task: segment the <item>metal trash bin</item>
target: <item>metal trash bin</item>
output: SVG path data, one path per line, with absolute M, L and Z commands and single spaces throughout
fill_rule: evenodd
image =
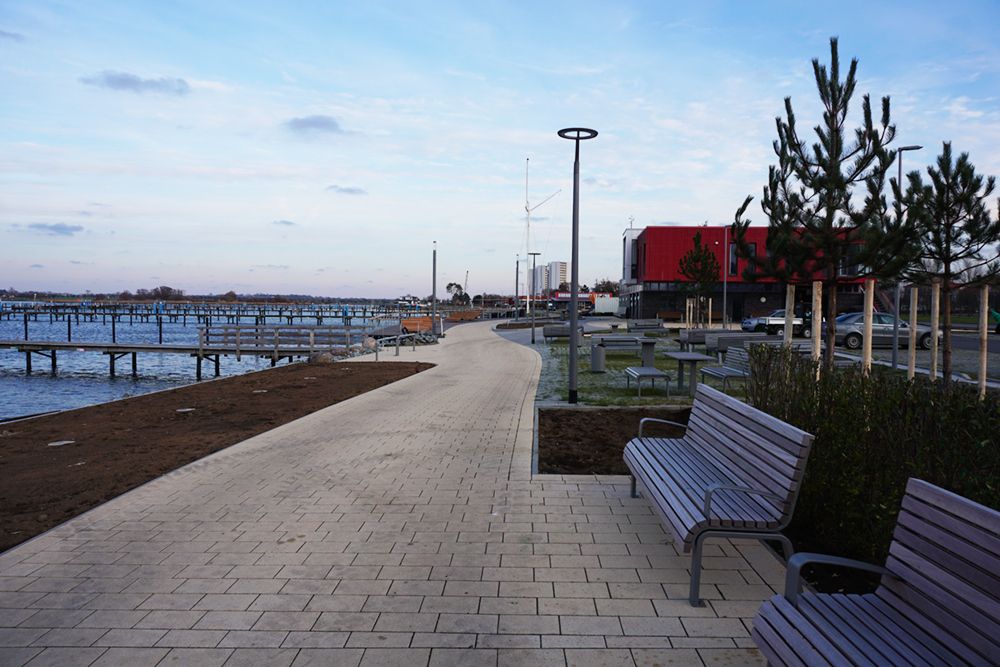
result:
M 598 373 L 605 373 L 606 349 L 603 344 L 591 345 L 591 372 Z

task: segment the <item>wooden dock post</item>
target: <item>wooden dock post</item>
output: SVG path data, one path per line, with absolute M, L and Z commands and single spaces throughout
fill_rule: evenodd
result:
M 137 378 L 137 353 L 132 351 L 131 356 L 131 366 L 133 380 Z
M 26 311 L 23 316 L 23 320 L 24 340 L 29 340 L 28 325 L 28 315 Z
M 72 342 L 72 318 L 68 313 L 66 317 L 67 327 L 67 342 Z
M 201 382 L 202 378 L 202 355 L 199 353 L 196 357 L 196 380 Z
M 115 368 L 116 356 L 114 352 L 108 352 L 109 366 L 109 375 L 112 380 L 116 377 Z
M 25 351 L 26 365 L 26 374 L 30 376 L 32 372 L 32 366 L 31 351 Z
M 57 375 L 57 352 L 54 348 L 50 352 L 51 370 L 51 374 L 53 377 Z

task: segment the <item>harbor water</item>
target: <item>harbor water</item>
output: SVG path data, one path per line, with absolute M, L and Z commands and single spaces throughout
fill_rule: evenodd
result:
M 137 355 L 137 378 L 132 378 L 130 357 L 123 357 L 117 363 L 117 378 L 109 378 L 109 356 L 94 351 L 60 350 L 57 355 L 57 375 L 52 377 L 50 359 L 32 354 L 32 374 L 26 374 L 25 354 L 14 349 L 0 349 L 0 420 L 33 414 L 79 407 L 191 384 L 196 381 L 196 360 L 187 354 L 142 352 Z M 155 318 L 148 322 L 117 321 L 116 339 L 119 344 L 159 344 L 159 329 Z M 111 323 L 71 321 L 72 342 L 110 343 L 112 339 Z M 192 319 L 186 323 L 163 321 L 163 345 L 197 345 L 199 327 Z M 46 317 L 28 323 L 28 337 L 33 341 L 67 341 L 67 323 L 64 319 L 52 322 Z M 220 358 L 220 376 L 230 376 L 271 367 L 270 359 L 244 355 L 240 361 L 231 355 Z M 20 319 L 0 320 L 0 340 L 24 340 L 24 322 Z M 214 365 L 205 363 L 206 378 L 214 376 Z M 355 317 L 353 324 L 362 325 Z

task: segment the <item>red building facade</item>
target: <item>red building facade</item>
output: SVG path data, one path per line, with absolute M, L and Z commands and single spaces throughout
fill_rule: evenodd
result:
M 690 296 L 688 281 L 680 272 L 680 259 L 693 248 L 695 234 L 701 233 L 701 243 L 713 252 L 722 270 L 712 303 L 713 319 L 722 319 L 724 300 L 728 321 L 737 322 L 747 317 L 763 314 L 784 307 L 785 286 L 773 279 L 765 278 L 749 281 L 743 277 L 749 261 L 738 257 L 728 226 L 657 226 L 645 228 L 631 239 L 626 233 L 624 253 L 626 259 L 622 288 L 622 297 L 628 318 L 678 318 L 683 314 L 685 299 Z M 745 236 L 753 254 L 766 252 L 767 227 L 749 227 Z M 808 299 L 807 291 L 801 290 L 801 299 Z

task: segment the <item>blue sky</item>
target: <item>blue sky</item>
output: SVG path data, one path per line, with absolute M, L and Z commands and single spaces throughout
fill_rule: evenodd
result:
M 899 144 L 924 144 L 925 150 L 905 156 L 907 169 L 930 163 L 946 139 L 988 174 L 1000 174 L 1000 3 L 838 3 L 836 12 L 799 2 L 602 3 L 398 2 L 333 3 L 185 2 L 59 2 L 4 0 L 0 3 L 0 284 L 23 289 L 118 291 L 166 284 L 193 292 L 292 292 L 336 296 L 392 296 L 429 293 L 431 241 L 439 241 L 439 284 L 468 278 L 471 291 L 511 292 L 515 253 L 525 253 L 524 167 L 531 157 L 531 203 L 563 190 L 535 213 L 531 246 L 545 261 L 569 259 L 573 146 L 554 134 L 561 126 L 590 126 L 602 134 L 582 147 L 581 280 L 619 276 L 621 231 L 630 224 L 728 222 L 746 194 L 758 194 L 773 158 L 774 118 L 790 94 L 801 124 L 810 127 L 819 119 L 810 58 L 828 59 L 828 37 L 839 35 L 842 60 L 859 57 L 860 93 L 891 96 Z M 765 222 L 755 203 L 753 219 Z

